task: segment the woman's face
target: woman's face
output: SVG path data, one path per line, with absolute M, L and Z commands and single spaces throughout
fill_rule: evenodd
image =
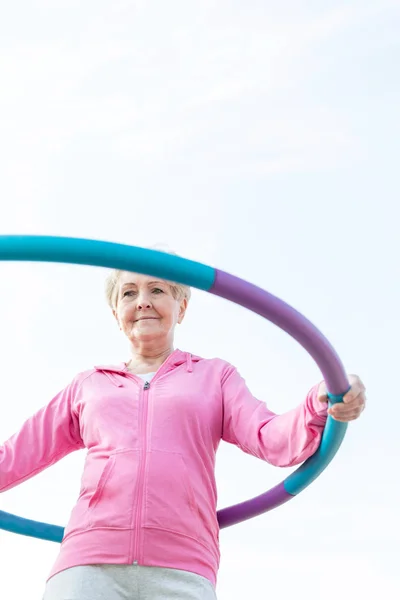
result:
M 172 343 L 175 326 L 183 320 L 187 305 L 187 299 L 178 300 L 174 298 L 170 284 L 155 277 L 125 272 L 120 275 L 118 284 L 116 309 L 113 311 L 121 329 L 130 341 L 147 343 L 157 341 L 162 342 L 164 337 L 167 343 Z

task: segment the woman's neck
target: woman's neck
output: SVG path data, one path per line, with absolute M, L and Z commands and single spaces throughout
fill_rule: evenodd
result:
M 155 350 L 145 349 L 139 351 L 136 349 L 132 349 L 132 355 L 131 359 L 127 364 L 128 370 L 135 374 L 144 374 L 156 371 L 161 366 L 174 350 L 173 346 L 168 348 Z

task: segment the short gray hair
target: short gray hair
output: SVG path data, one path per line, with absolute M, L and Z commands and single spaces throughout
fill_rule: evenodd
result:
M 118 283 L 121 276 L 124 271 L 123 270 L 113 269 L 105 280 L 105 293 L 107 302 L 111 309 L 115 309 L 117 305 Z M 168 285 L 170 286 L 173 297 L 179 301 L 185 298 L 189 301 L 191 296 L 191 290 L 189 286 L 174 282 L 167 281 Z M 154 246 L 150 249 L 156 250 L 177 256 L 176 252 L 167 249 Z

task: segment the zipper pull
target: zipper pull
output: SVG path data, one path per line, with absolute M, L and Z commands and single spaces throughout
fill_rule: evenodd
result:
M 144 386 L 144 390 L 148 390 L 150 387 L 150 383 L 147 381 L 146 381 Z

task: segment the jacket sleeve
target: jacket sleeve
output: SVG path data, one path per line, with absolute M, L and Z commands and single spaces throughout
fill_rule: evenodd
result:
M 223 403 L 223 426 L 222 439 L 237 446 L 247 453 L 266 461 L 274 466 L 285 467 L 293 466 L 301 463 L 315 453 L 319 446 L 322 434 L 327 418 L 327 405 L 317 399 L 318 385 L 314 386 L 307 395 L 304 402 L 295 408 L 280 415 L 274 413 L 267 408 L 266 404 L 253 396 L 247 387 L 244 380 L 233 366 L 229 366 L 225 372 L 222 381 Z
M 54 397 L 48 405 L 41 409 L 24 423 L 21 429 L 0 447 L 0 493 L 8 490 L 34 476 L 75 450 L 82 449 L 84 445 L 80 434 L 79 419 L 78 415 L 73 408 L 73 402 L 78 385 L 75 379 L 71 384 Z

